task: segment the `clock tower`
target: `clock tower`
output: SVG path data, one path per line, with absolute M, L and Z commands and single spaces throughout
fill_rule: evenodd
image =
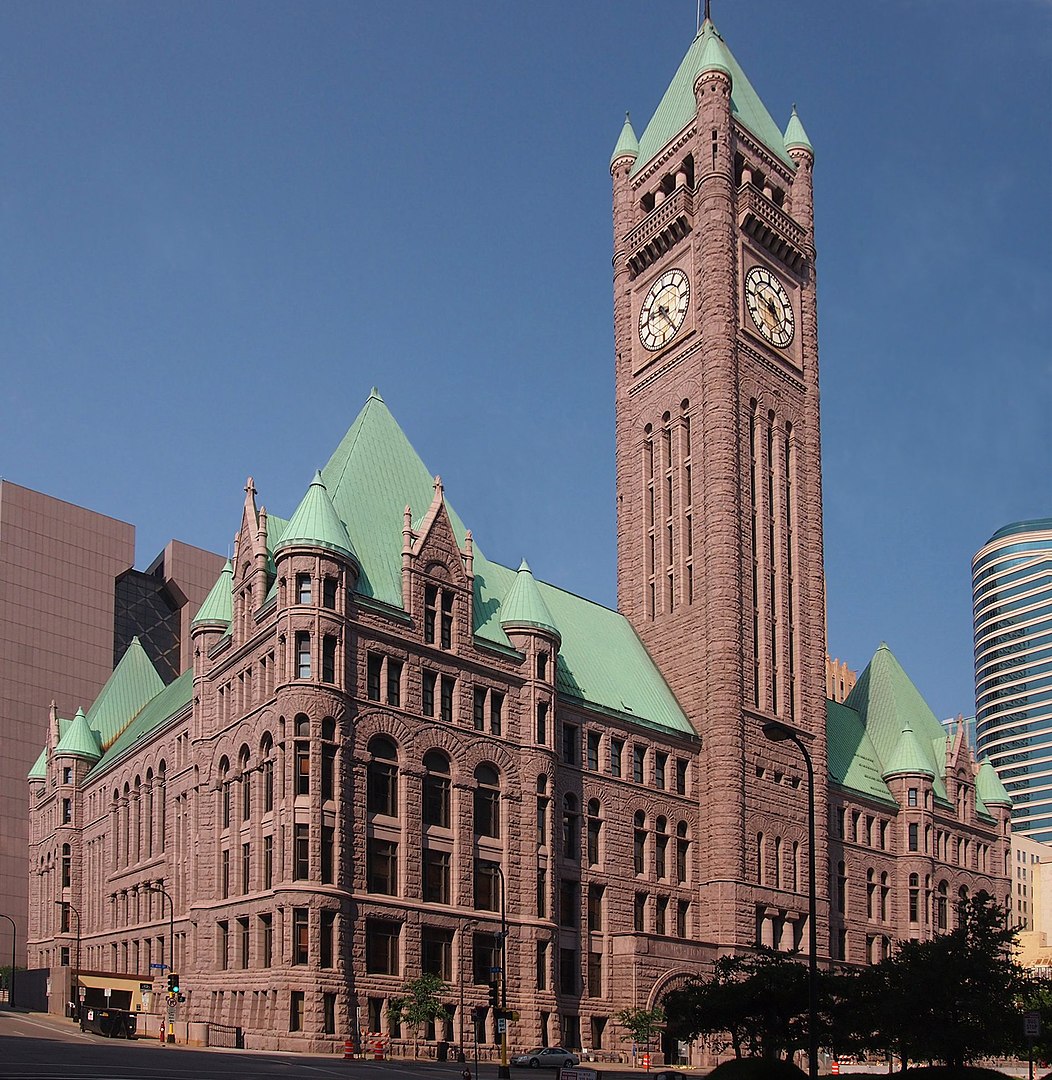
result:
M 801 755 L 792 744 L 768 742 L 761 731 L 774 719 L 793 729 L 812 754 L 816 779 L 818 895 L 827 904 L 826 833 L 825 644 L 816 304 L 812 202 L 813 151 L 794 109 L 784 134 L 776 125 L 711 20 L 706 18 L 656 111 L 638 140 L 627 117 L 611 161 L 613 188 L 619 608 L 630 620 L 702 738 L 696 789 L 701 823 L 700 938 L 723 948 L 759 943 L 807 950 L 807 780 Z

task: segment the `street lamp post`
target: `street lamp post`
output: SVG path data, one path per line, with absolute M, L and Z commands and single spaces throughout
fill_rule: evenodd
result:
M 174 903 L 170 894 L 159 884 L 151 884 L 147 883 L 144 888 L 148 891 L 159 893 L 168 901 L 169 909 L 169 958 L 167 970 L 162 966 L 162 971 L 174 972 Z M 167 1024 L 166 1043 L 175 1043 L 174 1019 L 171 996 L 169 993 L 169 998 L 167 1014 Z M 165 961 L 162 955 L 162 965 Z
M 508 1057 L 507 1018 L 507 939 L 506 882 L 501 863 L 494 863 L 501 885 L 501 905 L 500 909 L 501 921 L 501 949 L 500 953 L 501 983 L 501 1011 L 503 1015 L 503 1030 L 501 1034 L 501 1060 L 498 1070 L 498 1080 L 510 1080 L 510 1071 Z
M 15 980 L 16 938 L 16 925 L 12 916 L 0 912 L 0 918 L 6 919 L 11 923 L 12 931 L 12 953 L 8 1000 L 9 1008 L 15 1008 L 15 990 L 14 986 Z
M 792 728 L 778 721 L 771 720 L 763 724 L 763 734 L 769 740 L 775 742 L 790 741 L 798 748 L 805 762 L 808 781 L 808 833 L 809 881 L 808 898 L 809 904 L 808 1023 L 808 1075 L 813 1080 L 818 1077 L 818 1061 L 819 1039 L 817 1018 L 818 1014 L 817 923 L 816 835 L 815 810 L 815 780 L 812 759 L 804 744 Z
M 79 1005 L 78 979 L 81 963 L 81 921 L 78 909 L 69 901 L 55 900 L 55 904 L 64 910 L 68 908 L 76 918 L 76 941 L 75 962 L 71 984 L 71 989 L 74 995 L 74 1001 L 72 1002 L 79 1018 L 80 1003 Z
M 465 998 L 464 957 L 467 951 L 466 944 L 466 936 L 469 930 L 473 931 L 478 925 L 477 920 L 469 919 L 462 924 L 461 929 L 460 962 L 460 989 L 459 1012 L 459 1036 L 460 1054 L 458 1060 L 462 1063 L 465 1059 L 465 1044 L 464 1040 L 465 1028 Z

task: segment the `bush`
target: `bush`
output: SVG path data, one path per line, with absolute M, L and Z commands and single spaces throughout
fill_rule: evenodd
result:
M 725 1062 L 712 1071 L 708 1076 L 722 1080 L 806 1080 L 807 1074 L 792 1063 L 784 1060 L 767 1060 L 760 1058 L 742 1058 Z

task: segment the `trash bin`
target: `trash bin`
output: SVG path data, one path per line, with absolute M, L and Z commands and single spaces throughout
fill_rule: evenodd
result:
M 436 1052 L 436 1060 L 440 1062 L 447 1062 L 449 1055 L 449 1045 L 448 1041 L 443 1040 L 438 1042 Z

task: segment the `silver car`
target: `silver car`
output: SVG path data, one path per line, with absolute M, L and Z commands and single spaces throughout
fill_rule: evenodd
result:
M 525 1066 L 535 1068 L 553 1068 L 572 1067 L 580 1064 L 580 1058 L 574 1054 L 562 1048 L 556 1047 L 544 1047 L 530 1050 L 513 1058 L 511 1064 L 517 1066 Z

